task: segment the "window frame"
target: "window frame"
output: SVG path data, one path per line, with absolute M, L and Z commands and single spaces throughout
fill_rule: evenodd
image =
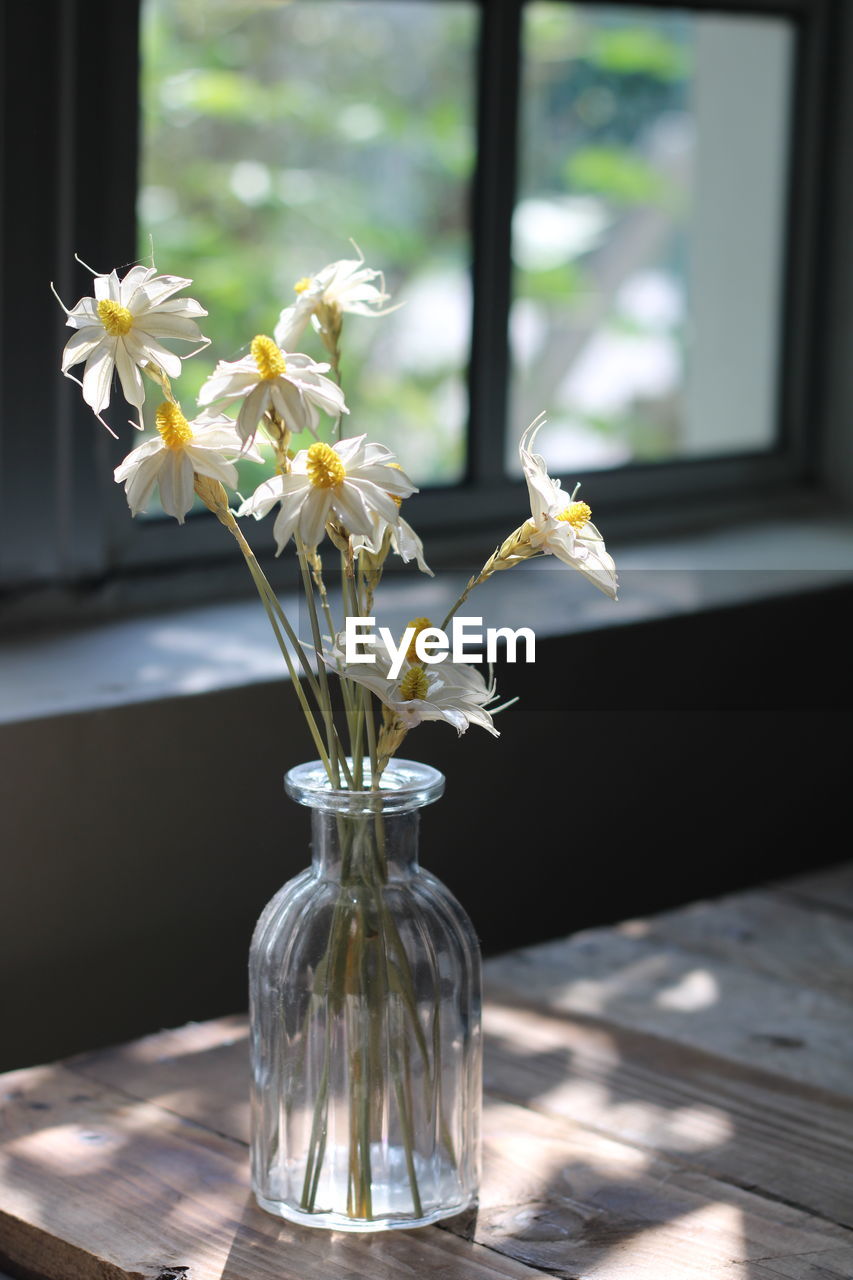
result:
M 67 334 L 62 313 L 46 289 L 48 277 L 68 303 L 85 293 L 87 274 L 72 261 L 75 250 L 100 270 L 135 259 L 138 143 L 139 0 L 46 0 L 40 7 L 3 6 L 4 116 L 2 247 L 2 394 L 0 579 L 7 591 L 85 586 L 119 609 L 131 599 L 167 601 L 234 589 L 245 576 L 212 516 L 191 517 L 178 535 L 171 521 L 132 521 L 111 472 L 128 448 L 97 426 L 73 385 L 52 372 Z M 818 491 L 823 443 L 820 425 L 825 414 L 827 299 L 835 147 L 831 112 L 841 90 L 841 59 L 832 57 L 842 11 L 834 0 L 630 0 L 643 7 L 781 16 L 795 24 L 795 41 L 778 394 L 779 442 L 773 451 L 738 456 L 636 464 L 594 473 L 595 508 L 613 537 L 719 520 L 720 511 L 754 513 Z M 512 291 L 510 235 L 515 193 L 522 0 L 482 0 L 476 111 L 478 155 L 471 196 L 473 297 L 468 468 L 461 484 L 424 491 L 418 498 L 417 526 L 435 563 L 461 563 L 506 532 L 507 513 L 525 510 L 524 485 L 504 475 L 503 424 L 497 444 L 494 424 L 505 423 L 510 369 L 507 320 Z M 36 146 L 45 189 L 20 190 Z M 252 530 L 259 553 L 272 551 L 271 521 Z

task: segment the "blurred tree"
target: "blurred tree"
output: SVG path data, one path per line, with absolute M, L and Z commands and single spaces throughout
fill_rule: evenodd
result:
M 394 302 L 403 302 L 427 280 L 442 280 L 443 296 L 417 326 L 351 318 L 345 322 L 343 383 L 351 411 L 347 432 L 367 431 L 390 445 L 421 484 L 454 482 L 465 468 L 465 374 L 470 338 L 468 205 L 473 162 L 477 5 L 302 0 L 287 4 L 242 0 L 142 0 L 142 150 L 139 209 L 140 255 L 155 251 L 158 268 L 194 278 L 193 292 L 211 313 L 205 326 L 215 358 L 236 359 L 256 333 L 271 333 L 281 309 L 293 300 L 293 283 L 334 259 L 354 256 L 353 239 L 370 265 L 383 270 Z M 208 352 L 188 365 L 178 390 L 185 400 L 194 397 L 211 366 Z M 459 334 L 455 347 L 436 362 L 433 327 Z M 309 331 L 303 345 L 319 358 L 320 347 Z

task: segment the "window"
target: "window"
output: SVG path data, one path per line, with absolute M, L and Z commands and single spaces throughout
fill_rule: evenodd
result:
M 370 430 L 398 453 L 422 485 L 457 484 L 465 475 L 466 373 L 470 340 L 469 195 L 475 160 L 475 61 L 478 27 L 477 5 L 465 0 L 449 3 L 325 0 L 271 6 L 261 2 L 209 6 L 177 0 L 142 0 L 142 114 L 138 237 L 141 254 L 153 240 L 160 268 L 191 276 L 210 313 L 204 327 L 221 359 L 236 359 L 256 332 L 271 332 L 281 308 L 294 299 L 293 283 L 332 259 L 356 257 L 348 235 L 382 271 L 399 311 L 392 323 L 346 323 L 344 383 L 353 422 L 371 423 Z M 188 363 L 182 382 L 193 395 L 208 372 L 209 359 Z
M 509 320 L 513 364 L 508 463 L 517 470 L 515 443 L 522 427 L 547 404 L 550 419 L 539 440 L 553 467 L 569 473 L 646 462 L 767 452 L 777 446 L 776 393 L 779 365 L 779 307 L 783 269 L 793 26 L 783 17 L 694 13 L 656 7 L 575 6 L 548 1 L 527 4 L 523 12 L 519 182 L 513 218 L 514 295 Z
M 351 326 L 352 360 L 378 376 L 351 381 L 389 442 L 416 451 L 407 463 L 425 488 L 418 504 L 418 529 L 490 540 L 525 499 L 513 464 L 516 435 L 541 408 L 552 417 L 541 441 L 553 468 L 583 482 L 598 515 L 686 509 L 703 500 L 753 502 L 807 480 L 814 470 L 817 390 L 825 379 L 817 328 L 828 205 L 827 127 L 835 89 L 829 34 L 832 0 L 761 0 L 613 5 L 583 0 L 299 0 L 286 5 L 141 0 L 141 4 L 51 0 L 38 14 L 6 5 L 5 293 L 2 576 L 8 587 L 90 581 L 228 555 L 205 515 L 176 532 L 157 520 L 131 522 L 110 472 L 127 445 L 114 446 L 50 369 L 63 341 L 62 317 L 42 283 L 51 270 L 61 296 L 74 301 L 87 287 L 73 251 L 101 269 L 136 258 L 139 236 L 153 235 L 160 269 L 188 272 L 222 328 L 214 354 L 225 358 L 271 324 L 297 275 L 347 251 L 341 237 L 353 233 L 372 265 L 386 265 L 396 295 L 411 299 L 398 326 Z M 235 268 L 236 254 L 271 287 L 262 299 Z

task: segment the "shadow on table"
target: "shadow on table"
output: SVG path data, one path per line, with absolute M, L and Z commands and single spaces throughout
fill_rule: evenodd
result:
M 522 997 L 494 992 L 486 1015 L 486 1087 L 490 1100 L 484 1156 L 485 1173 L 477 1239 L 531 1267 L 566 1277 L 607 1274 L 610 1265 L 626 1276 L 687 1276 L 700 1264 L 709 1278 L 721 1274 L 740 1280 L 768 1280 L 771 1260 L 821 1254 L 821 1277 L 845 1280 L 853 1273 L 853 1236 L 817 1218 L 853 1225 L 848 1192 L 853 1128 L 846 1099 L 815 1086 L 692 1046 L 688 1023 L 709 1011 L 670 1008 L 651 1032 L 611 1023 L 605 998 L 598 1015 L 556 1010 L 551 1002 L 538 1013 L 530 1004 L 539 994 L 531 981 Z M 796 1053 L 798 1038 L 779 1036 L 779 1052 Z M 762 1019 L 756 1010 L 754 1032 L 757 1058 Z
M 523 1280 L 526 1268 L 562 1277 L 621 1275 L 632 1280 L 676 1280 L 701 1273 L 704 1280 L 767 1280 L 778 1275 L 807 1276 L 810 1255 L 819 1256 L 821 1280 L 848 1280 L 853 1273 L 852 1238 L 831 1223 L 850 1222 L 849 1175 L 853 1146 L 849 1108 L 839 1093 L 697 1046 L 719 1000 L 726 1011 L 736 1006 L 739 992 L 680 978 L 673 988 L 643 962 L 633 969 L 610 964 L 596 1013 L 559 1009 L 560 982 L 525 982 L 522 996 L 494 987 L 486 1012 L 486 1114 L 482 1197 L 476 1222 L 454 1220 L 443 1227 L 359 1236 L 291 1226 L 258 1209 L 249 1193 L 245 1125 L 245 1028 L 189 1028 L 55 1068 L 21 1073 L 22 1085 L 8 1094 L 20 1131 L 5 1147 L 0 1180 L 35 1200 L 43 1230 L 60 1239 L 89 1238 L 103 1251 L 117 1238 L 108 1220 L 122 1221 L 122 1261 L 140 1251 L 159 1280 L 215 1262 L 222 1280 L 297 1280 L 321 1274 L 340 1280 L 398 1280 L 399 1276 Z M 636 1001 L 643 981 L 653 990 L 679 991 L 678 1000 L 651 1002 L 648 1025 L 619 1026 L 616 1007 L 626 991 Z M 798 1054 L 799 1037 L 779 1034 L 777 1045 L 767 1044 L 766 1020 L 756 1010 L 754 1025 L 740 1025 L 757 1058 Z

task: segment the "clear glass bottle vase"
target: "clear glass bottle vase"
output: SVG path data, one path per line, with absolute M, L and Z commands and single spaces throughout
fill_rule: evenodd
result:
M 424 1225 L 461 1212 L 476 1202 L 479 1177 L 479 1127 L 481 1104 L 481 996 L 479 947 L 470 921 L 449 891 L 418 863 L 419 809 L 442 795 L 445 780 L 438 770 L 401 759 L 387 766 L 378 792 L 332 790 L 320 762 L 296 767 L 284 779 L 289 796 L 312 809 L 312 866 L 280 889 L 258 920 L 250 955 L 253 1186 L 260 1207 L 295 1222 L 341 1230 L 368 1231 Z

